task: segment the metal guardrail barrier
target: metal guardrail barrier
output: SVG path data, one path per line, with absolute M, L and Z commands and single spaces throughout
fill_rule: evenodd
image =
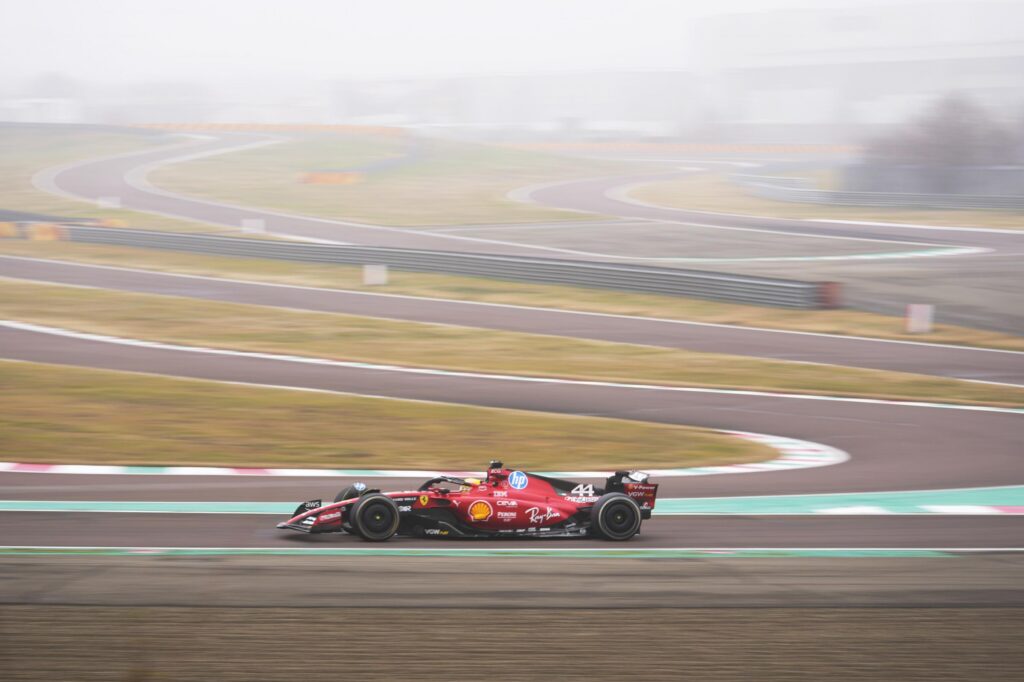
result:
M 810 182 L 803 178 L 732 174 L 730 180 L 753 195 L 771 200 L 817 204 L 865 206 L 942 208 L 957 209 L 1024 210 L 1024 196 L 955 195 L 866 192 L 822 190 L 809 187 Z
M 355 265 L 381 264 L 397 270 L 465 275 L 537 283 L 561 284 L 690 297 L 790 308 L 814 309 L 839 307 L 839 288 L 835 283 L 802 281 L 660 267 L 514 256 L 345 245 L 331 245 L 115 228 L 64 226 L 60 237 L 71 241 L 195 252 L 208 254 Z

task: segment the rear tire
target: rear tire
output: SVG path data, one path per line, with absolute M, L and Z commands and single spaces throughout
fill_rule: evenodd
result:
M 624 541 L 629 539 L 639 532 L 642 519 L 641 510 L 635 501 L 623 493 L 613 492 L 604 495 L 596 502 L 591 512 L 591 528 L 594 535 L 601 538 L 614 541 Z
M 374 493 L 360 497 L 358 501 L 353 504 L 349 517 L 350 522 L 357 535 L 370 542 L 382 542 L 391 538 L 397 532 L 400 521 L 400 514 L 397 506 L 393 500 L 382 494 Z

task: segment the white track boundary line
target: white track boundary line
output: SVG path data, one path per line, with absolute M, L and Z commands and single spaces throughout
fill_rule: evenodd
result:
M 56 264 L 75 267 L 100 269 L 178 278 L 231 283 L 253 286 L 282 288 L 369 297 L 398 299 L 412 301 L 428 301 L 460 305 L 487 307 L 614 319 L 644 321 L 680 325 L 806 336 L 850 341 L 897 344 L 963 351 L 1000 353 L 1024 355 L 1024 351 L 967 346 L 895 339 L 889 339 L 759 327 L 630 315 L 501 303 L 396 294 L 268 282 L 232 278 L 208 276 L 70 261 L 0 254 L 0 260 L 7 259 Z M 110 289 L 86 285 L 70 285 L 57 282 L 50 282 L 64 286 L 78 286 L 84 288 Z M 9 279 L 18 279 L 22 281 L 49 281 L 45 280 L 29 280 L 3 275 Z M 380 319 L 396 319 L 380 315 Z M 298 310 L 308 310 L 304 308 L 284 308 Z
M 350 552 L 427 553 L 440 551 L 451 551 L 487 554 L 500 553 L 514 554 L 553 551 L 560 553 L 583 552 L 597 552 L 611 554 L 628 554 L 640 552 L 704 552 L 713 553 L 758 552 L 902 552 L 908 551 L 974 553 L 1011 552 L 1024 552 L 1024 547 L 815 547 L 625 547 L 554 547 L 550 549 L 537 547 L 506 548 L 428 547 L 339 547 L 301 547 L 302 553 L 332 552 L 341 549 Z M 280 547 L 210 547 L 188 546 L 87 546 L 49 545 L 0 545 L 0 549 L 53 550 L 83 550 L 136 551 L 143 553 L 150 551 L 261 552 L 293 551 L 298 548 Z
M 272 467 L 233 467 L 81 465 L 46 465 L 16 462 L 0 462 L 0 473 L 43 473 L 69 475 L 162 475 L 276 477 L 337 477 L 398 478 L 431 477 L 447 472 L 416 470 L 299 469 Z M 849 461 L 850 455 L 845 451 L 820 443 L 782 436 L 734 430 L 718 430 L 723 434 L 765 445 L 781 454 L 775 459 L 744 464 L 656 469 L 645 470 L 652 476 L 667 477 L 743 474 L 782 471 L 838 465 Z M 183 381 L 206 381 L 252 388 L 278 389 L 332 395 L 342 395 L 374 400 L 397 401 L 449 406 L 453 405 L 493 411 L 536 414 L 529 410 L 477 406 L 432 400 L 387 397 L 325 389 L 186 377 L 134 371 L 112 370 L 124 373 Z M 613 472 L 608 471 L 553 471 L 537 473 L 569 478 L 605 478 Z M 560 416 L 572 419 L 610 419 L 587 415 L 565 414 Z M 28 364 L 47 364 L 1 358 L 0 362 L 16 362 Z M 252 474 L 251 469 L 258 469 L 268 473 Z M 27 465 L 34 468 L 21 469 Z
M 855 237 L 825 234 L 808 234 L 763 228 L 732 226 L 727 226 L 687 221 L 675 221 L 668 219 L 652 219 L 652 221 L 666 223 L 726 230 L 763 233 L 786 236 L 851 241 L 859 241 L 889 244 L 899 244 L 956 250 L 962 248 L 981 248 L 979 247 L 958 247 L 935 243 L 904 240 L 894 240 L 866 237 Z M 632 183 L 610 188 L 603 193 L 604 197 L 618 202 L 647 208 L 664 209 L 665 207 L 637 200 L 629 196 L 630 192 L 648 183 Z M 991 249 L 981 249 L 987 252 Z
M 181 345 L 88 333 L 8 320 L 0 320 L 0 326 L 18 330 L 87 341 L 172 351 L 246 358 L 377 371 L 514 382 L 581 386 L 666 392 L 735 395 L 829 402 L 968 411 L 1024 415 L 1024 408 L 1010 408 L 915 401 L 905 401 L 750 390 L 673 386 L 649 384 L 512 375 L 403 366 L 384 364 L 332 360 L 320 358 Z
M 874 238 L 816 234 L 805 234 L 765 228 L 751 228 L 710 224 L 662 218 L 631 218 L 627 216 L 617 216 L 624 220 L 636 219 L 647 222 L 728 230 L 765 233 L 793 237 L 806 237 L 839 240 L 876 242 L 887 244 L 901 244 L 932 247 L 924 250 L 887 252 L 824 256 L 794 256 L 735 258 L 663 258 L 662 261 L 687 262 L 785 262 L 904 259 L 922 257 L 949 257 L 992 253 L 994 249 L 983 247 L 961 247 L 925 242 L 890 240 Z M 521 187 L 506 193 L 507 199 L 552 208 L 532 198 L 535 192 L 563 185 L 591 182 L 608 178 L 600 177 L 543 183 Z M 628 193 L 636 188 L 656 181 L 630 183 L 610 188 L 603 192 L 603 196 L 611 200 L 642 207 L 664 210 L 682 210 L 643 202 L 629 197 Z M 741 218 L 761 217 L 698 211 L 686 211 L 707 215 Z M 558 209 L 593 215 L 605 215 L 595 211 L 554 207 Z
M 910 223 L 899 223 L 875 221 L 864 221 L 818 218 L 791 219 L 795 222 L 816 222 L 904 228 L 938 231 L 952 231 L 990 233 L 1024 236 L 1024 231 L 1012 229 L 989 228 L 983 227 L 930 225 Z M 535 192 L 561 185 L 595 181 L 617 176 L 603 176 L 576 180 L 558 181 L 525 186 L 508 192 L 505 196 L 511 200 L 547 206 L 531 197 Z M 773 216 L 762 216 L 751 214 L 738 214 L 691 209 L 678 208 L 649 203 L 631 198 L 627 203 L 650 208 L 721 217 L 742 219 L 757 218 L 772 220 L 790 220 Z M 660 181 L 652 180 L 645 182 L 628 183 L 634 188 Z M 582 213 L 596 214 L 596 212 L 577 209 L 563 209 L 558 210 L 569 210 Z
M 197 146 L 219 138 L 209 136 L 186 134 L 179 134 L 177 136 L 195 138 L 199 142 L 178 143 L 141 151 L 128 152 L 68 163 L 40 170 L 31 177 L 31 184 L 38 190 L 73 201 L 95 205 L 95 201 L 87 197 L 66 191 L 59 187 L 56 180 L 59 175 L 80 166 L 176 149 L 186 149 L 191 146 Z M 228 228 L 237 231 L 241 229 L 240 224 L 190 217 L 157 210 L 121 206 L 122 210 L 126 210 L 180 220 Z M 347 244 L 343 242 L 294 235 L 279 234 L 275 235 L 297 241 L 325 244 Z M 255 142 L 249 145 L 234 147 L 230 151 L 240 151 L 285 141 L 288 138 L 277 138 Z M 189 157 L 198 158 L 223 152 L 213 151 L 209 153 L 197 153 Z
M 930 507 L 935 511 L 904 512 L 849 510 L 824 510 L 801 512 L 758 512 L 742 511 L 730 512 L 716 511 L 712 512 L 692 511 L 681 512 L 653 510 L 653 517 L 734 517 L 755 518 L 772 517 L 801 518 L 870 517 L 874 519 L 879 517 L 894 518 L 908 517 L 921 518 L 955 517 L 972 518 L 1024 518 L 1022 514 L 1006 514 L 995 511 L 990 512 L 944 511 L 938 510 L 944 505 L 919 505 L 923 508 Z M 24 510 L 0 509 L 0 514 L 20 513 L 25 514 L 43 513 L 48 514 L 159 514 L 172 516 L 183 515 L 193 515 L 270 516 L 279 517 L 289 512 L 230 510 L 207 510 L 203 509 L 189 510 L 134 509 L 130 508 L 116 509 L 33 508 Z M 96 504 L 103 504 L 108 502 L 90 500 L 85 502 Z
M 302 220 L 338 226 L 397 233 L 420 237 L 434 237 L 440 240 L 456 240 L 505 246 L 512 246 L 523 249 L 585 256 L 591 258 L 619 261 L 627 260 L 659 261 L 672 259 L 634 257 L 572 250 L 520 242 L 514 242 L 443 233 L 435 231 L 412 229 L 364 223 L 348 220 L 330 219 L 283 212 L 269 209 L 216 201 L 178 194 L 153 186 L 146 177 L 153 171 L 160 167 L 187 160 L 187 156 L 152 162 L 128 171 L 123 178 L 124 182 L 137 190 L 177 200 L 217 207 L 250 212 L 254 215 L 266 215 L 293 220 Z M 213 153 L 230 153 L 243 147 L 218 150 L 205 155 L 213 155 Z M 268 230 L 269 234 L 278 234 L 282 236 L 294 236 L 287 233 L 276 232 Z M 328 243 L 343 244 L 347 242 L 333 242 L 329 240 L 321 240 Z M 145 212 L 147 209 L 136 209 Z
M 873 221 L 864 221 L 818 218 L 804 219 L 806 222 L 847 224 L 886 227 L 896 227 L 925 230 L 946 231 L 976 232 L 1001 234 L 1018 235 L 1024 237 L 1024 231 L 1012 229 L 989 228 L 979 227 L 930 225 L 920 224 Z
M 144 164 L 128 171 L 123 177 L 125 183 L 140 191 L 177 200 L 247 212 L 257 215 L 267 215 L 296 220 L 308 220 L 325 224 L 354 227 L 362 229 L 386 231 L 418 236 L 433 235 L 440 239 L 452 239 L 573 255 L 617 261 L 697 263 L 706 262 L 757 262 L 838 260 L 963 255 L 985 252 L 989 250 L 942 248 L 939 253 L 919 252 L 903 255 L 887 252 L 883 254 L 860 254 L 848 256 L 724 258 L 648 257 L 610 254 L 546 246 L 526 243 L 408 229 L 349 221 L 327 219 L 282 212 L 268 209 L 192 197 L 154 187 L 146 177 L 157 168 L 190 160 L 240 151 L 283 141 L 277 138 L 237 146 L 181 155 Z M 61 190 L 55 181 L 61 173 L 81 165 L 130 156 L 133 154 L 122 154 L 109 157 L 70 164 L 42 171 L 33 176 L 33 185 L 45 191 L 56 190 L 61 196 L 86 201 L 89 199 Z M 139 208 L 130 209 L 180 219 L 193 220 L 185 216 Z M 310 239 L 283 232 L 268 230 L 269 234 L 302 239 Z M 315 242 L 341 244 L 345 242 L 315 238 Z M 204 220 L 204 222 L 238 228 L 238 226 Z M 657 220 L 653 222 L 673 222 Z

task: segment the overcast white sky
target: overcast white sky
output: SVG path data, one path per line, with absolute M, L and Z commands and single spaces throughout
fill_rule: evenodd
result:
M 687 21 L 702 15 L 732 11 L 756 11 L 809 6 L 863 4 L 880 0 L 248 0 L 0 0 L 0 22 L 5 38 L 0 44 L 0 77 L 9 88 L 41 73 L 54 71 L 92 82 L 122 82 L 165 80 L 213 81 L 261 76 L 311 79 L 613 69 L 686 68 L 685 34 Z

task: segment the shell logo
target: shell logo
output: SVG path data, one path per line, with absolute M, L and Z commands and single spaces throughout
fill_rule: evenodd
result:
M 493 510 L 490 504 L 484 501 L 479 500 L 469 505 L 468 514 L 472 521 L 486 521 L 492 516 Z

